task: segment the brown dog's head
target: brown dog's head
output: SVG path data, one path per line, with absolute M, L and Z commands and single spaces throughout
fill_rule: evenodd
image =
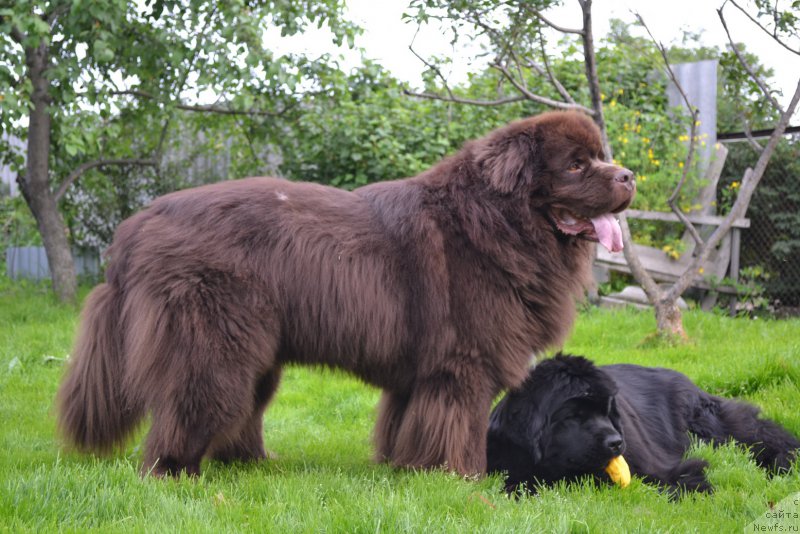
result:
M 615 253 L 623 248 L 619 223 L 613 215 L 627 208 L 633 199 L 635 192 L 634 174 L 630 170 L 606 162 L 599 129 L 589 117 L 579 112 L 550 112 L 513 123 L 490 134 L 478 148 L 477 157 L 483 174 L 492 188 L 503 194 L 523 194 L 529 197 L 532 208 L 543 212 L 561 233 L 599 242 Z

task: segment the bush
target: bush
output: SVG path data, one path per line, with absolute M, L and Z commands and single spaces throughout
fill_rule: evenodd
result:
M 779 144 L 752 198 L 746 216 L 751 220 L 751 227 L 743 232 L 741 259 L 742 267 L 761 267 L 769 277 L 764 283 L 767 295 L 772 302 L 785 306 L 800 307 L 800 179 L 800 140 L 794 139 Z M 754 165 L 758 156 L 746 143 L 729 144 L 730 150 L 727 163 L 719 184 L 718 201 L 722 209 L 729 208 L 734 200 L 745 169 Z

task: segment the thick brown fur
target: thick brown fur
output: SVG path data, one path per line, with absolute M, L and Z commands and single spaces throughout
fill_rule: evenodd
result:
M 60 430 L 80 450 L 106 452 L 123 441 L 147 413 L 153 418 L 144 453 L 144 469 L 157 474 L 198 473 L 203 456 L 225 461 L 263 459 L 262 415 L 279 383 L 281 368 L 290 363 L 325 365 L 345 369 L 383 390 L 374 438 L 379 459 L 399 466 L 448 468 L 463 474 L 481 474 L 486 468 L 486 436 L 491 400 L 503 389 L 519 385 L 526 376 L 531 355 L 560 344 L 572 326 L 575 302 L 587 283 L 592 250 L 587 236 L 562 234 L 554 221 L 566 210 L 582 219 L 621 210 L 630 203 L 634 188 L 630 171 L 604 163 L 598 130 L 588 117 L 575 113 L 553 112 L 510 124 L 464 146 L 462 150 L 415 178 L 373 184 L 350 192 L 319 185 L 266 178 L 224 182 L 165 195 L 120 225 L 110 248 L 106 280 L 89 297 L 69 371 L 58 393 Z

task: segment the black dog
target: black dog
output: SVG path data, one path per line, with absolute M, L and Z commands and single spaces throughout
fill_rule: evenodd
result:
M 611 365 L 598 367 L 583 357 L 558 355 L 537 365 L 522 385 L 502 399 L 491 414 L 487 451 L 488 471 L 507 473 L 506 490 L 512 492 L 524 487 L 531 490 L 538 484 L 550 484 L 559 480 L 572 480 L 591 474 L 599 480 L 610 480 L 604 469 L 612 458 L 622 454 L 628 463 L 632 474 L 665 487 L 672 493 L 683 491 L 711 491 L 712 487 L 703 473 L 707 464 L 704 460 L 683 458 L 691 442 L 689 433 L 705 442 L 723 443 L 732 439 L 748 447 L 758 465 L 773 472 L 788 470 L 800 445 L 799 440 L 773 421 L 758 418 L 758 407 L 715 396 L 700 389 L 682 374 L 672 370 L 631 365 Z

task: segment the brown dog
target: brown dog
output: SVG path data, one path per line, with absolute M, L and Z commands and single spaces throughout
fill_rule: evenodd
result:
M 426 467 L 443 466 L 463 474 L 482 474 L 486 467 L 486 435 L 491 402 L 501 389 L 518 386 L 526 376 L 531 355 L 562 342 L 573 322 L 575 301 L 588 281 L 592 239 L 616 250 L 621 246 L 619 227 L 611 215 L 628 207 L 635 190 L 632 172 L 605 162 L 598 129 L 587 116 L 570 112 L 551 112 L 500 128 L 415 178 L 373 184 L 350 192 L 314 184 L 264 178 L 224 182 L 165 195 L 120 225 L 111 248 L 106 280 L 88 298 L 72 362 L 58 395 L 60 427 L 67 440 L 82 450 L 107 451 L 123 441 L 148 412 L 153 418 L 144 453 L 144 469 L 157 474 L 198 473 L 203 456 L 225 461 L 264 459 L 262 416 L 279 383 L 282 365 L 296 363 L 342 367 L 383 390 L 375 436 L 378 458 L 400 466 Z

